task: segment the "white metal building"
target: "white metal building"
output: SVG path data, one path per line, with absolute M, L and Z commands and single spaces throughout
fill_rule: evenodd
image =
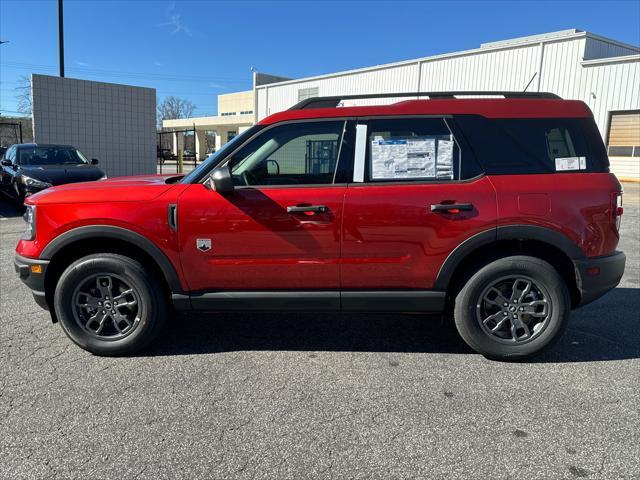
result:
M 369 93 L 449 91 L 524 91 L 548 91 L 569 99 L 579 99 L 590 105 L 601 133 L 608 146 L 613 171 L 621 178 L 640 179 L 640 48 L 579 30 L 573 29 L 483 44 L 480 48 L 319 76 L 254 86 L 256 120 L 286 109 L 308 97 Z M 344 104 L 364 104 L 363 100 Z

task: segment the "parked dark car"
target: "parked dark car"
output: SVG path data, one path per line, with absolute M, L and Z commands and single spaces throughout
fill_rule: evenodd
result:
M 166 160 L 171 160 L 176 159 L 176 157 L 169 148 L 162 148 L 162 149 L 158 147 L 157 150 L 157 157 L 162 163 Z
M 97 167 L 98 159 L 93 159 L 89 162 L 77 148 L 67 145 L 47 145 L 31 143 L 32 144 L 15 144 L 8 148 L 2 157 L 0 174 L 1 178 L 1 192 L 15 201 L 17 208 L 22 209 L 26 197 L 52 186 L 79 182 L 101 180 L 106 178 L 105 173 Z

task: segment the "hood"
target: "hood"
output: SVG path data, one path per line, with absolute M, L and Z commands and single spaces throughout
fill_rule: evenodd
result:
M 51 187 L 27 198 L 27 203 L 42 204 L 65 203 L 129 202 L 152 200 L 171 188 L 180 177 L 175 175 L 149 175 L 118 177 L 106 180 L 82 183 L 75 183 Z
M 20 170 L 22 174 L 37 180 L 49 183 L 55 186 L 63 184 L 98 180 L 104 176 L 104 173 L 96 166 L 84 164 L 73 165 L 69 164 L 61 164 L 59 165 L 21 165 Z

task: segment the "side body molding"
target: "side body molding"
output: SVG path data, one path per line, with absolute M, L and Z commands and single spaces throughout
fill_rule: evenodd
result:
M 549 244 L 561 250 L 572 260 L 584 259 L 585 255 L 581 248 L 571 240 L 560 232 L 545 227 L 530 225 L 507 225 L 484 231 L 477 234 L 462 243 L 451 252 L 441 267 L 433 287 L 434 290 L 446 290 L 455 270 L 466 257 L 477 249 L 495 242 L 505 240 L 534 240 Z
M 172 263 L 162 251 L 155 244 L 145 237 L 133 231 L 120 227 L 108 225 L 93 225 L 75 228 L 65 232 L 52 240 L 43 250 L 40 255 L 40 259 L 52 259 L 55 254 L 65 247 L 77 241 L 95 238 L 105 239 L 104 238 L 121 240 L 132 244 L 141 248 L 152 257 L 161 270 L 172 292 L 177 293 L 182 292 L 182 287 L 177 273 Z

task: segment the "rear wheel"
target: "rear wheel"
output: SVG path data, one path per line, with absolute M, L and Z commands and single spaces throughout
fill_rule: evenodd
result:
M 538 258 L 526 256 L 512 256 L 497 260 L 483 267 L 470 278 L 456 298 L 454 316 L 457 330 L 470 347 L 489 358 L 502 359 L 524 359 L 540 353 L 558 340 L 566 327 L 570 309 L 570 296 L 565 282 L 556 270 L 548 263 Z
M 86 256 L 72 263 L 61 275 L 54 296 L 54 309 L 63 329 L 70 339 L 84 349 L 98 355 L 121 355 L 132 354 L 148 345 L 157 335 L 165 322 L 168 306 L 164 290 L 154 276 L 148 274 L 140 263 L 133 259 L 125 256 L 105 253 Z

